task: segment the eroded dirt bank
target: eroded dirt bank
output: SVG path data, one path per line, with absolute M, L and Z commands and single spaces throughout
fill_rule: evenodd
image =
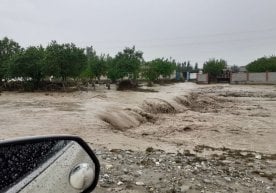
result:
M 159 92 L 119 92 L 112 89 L 108 91 L 98 86 L 97 91 L 66 93 L 17 93 L 5 92 L 0 95 L 0 139 L 29 135 L 54 134 L 73 134 L 80 135 L 93 147 L 102 163 L 102 169 L 101 178 L 97 192 L 231 192 L 275 192 L 276 170 L 276 86 L 199 85 L 188 83 L 178 84 L 153 88 Z

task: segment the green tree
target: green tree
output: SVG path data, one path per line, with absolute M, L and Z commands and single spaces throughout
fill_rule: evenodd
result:
M 136 51 L 134 45 L 132 48 L 128 48 L 128 47 L 123 50 L 123 52 L 119 52 L 112 61 L 112 62 L 109 63 L 107 71 L 107 76 L 112 80 L 123 79 L 121 78 L 127 77 L 132 80 L 136 81 L 139 75 L 141 65 L 143 62 L 143 53 L 140 51 Z
M 250 72 L 265 72 L 267 71 L 272 72 L 276 72 L 276 57 L 274 56 L 270 56 L 272 57 L 263 57 L 256 60 L 250 63 L 246 66 L 246 69 Z
M 191 64 L 190 65 L 190 61 L 186 61 L 188 62 L 184 61 L 186 62 L 180 63 L 177 65 L 177 70 L 176 68 L 177 71 L 182 73 L 185 72 L 193 72 L 194 70 Z
M 0 84 L 2 81 L 2 79 L 7 78 L 8 78 L 9 74 L 8 70 L 11 63 L 11 58 L 12 60 L 13 55 L 18 53 L 23 49 L 21 49 L 19 44 L 11 39 L 5 37 L 1 40 L 0 41 Z
M 196 61 L 195 65 L 194 70 L 198 71 L 198 63 Z
M 226 68 L 227 66 L 227 62 L 225 60 L 221 59 L 220 60 L 216 59 L 210 59 L 210 60 L 204 63 L 203 66 L 203 71 L 204 73 L 208 73 L 209 75 L 209 77 L 214 78 L 222 73 L 222 70 Z
M 101 76 L 105 76 L 107 73 L 108 64 L 113 61 L 111 56 L 102 54 L 103 55 L 98 56 L 94 50 L 93 52 L 89 53 L 88 57 L 88 61 L 86 66 L 84 70 L 81 74 L 82 77 L 93 79 L 95 76 L 99 81 L 101 77 Z
M 142 72 L 142 76 L 147 80 L 149 85 L 152 85 L 152 82 L 158 79 L 160 75 L 160 73 L 158 69 L 158 65 L 156 60 L 152 60 L 154 61 L 146 62 L 145 65 L 143 67 Z
M 90 63 L 89 65 L 89 60 L 86 65 L 83 69 L 81 73 L 80 74 L 80 78 L 82 78 L 87 79 L 87 78 L 91 80 L 96 76 L 93 74 L 92 68 Z
M 174 71 L 176 68 L 176 62 L 173 60 L 163 59 L 164 58 L 160 59 L 157 59 L 158 67 L 159 74 L 164 78 L 166 78 L 170 76 Z
M 64 81 L 66 81 L 68 77 L 74 78 L 78 77 L 85 67 L 87 62 L 87 58 L 85 54 L 84 53 L 84 49 L 79 48 L 74 45 L 73 43 L 59 44 L 55 41 L 52 41 L 46 48 L 46 55 L 47 71 L 48 75 L 52 75 L 58 78 L 60 78 Z
M 92 47 L 87 47 L 87 62 L 80 75 L 81 78 L 89 78 L 91 81 L 95 76 L 95 75 L 92 70 L 92 66 L 94 62 L 97 57 L 96 53 L 93 49 Z
M 33 88 L 38 88 L 40 82 L 45 76 L 45 52 L 44 48 L 41 46 L 39 47 L 30 47 L 20 53 L 14 55 L 11 66 L 10 65 L 10 70 L 12 77 L 22 77 L 24 81 L 29 81 L 33 84 L 30 86 Z
M 190 62 L 191 61 L 188 61 L 183 64 L 186 64 L 184 68 L 184 72 L 192 72 L 193 70 L 193 68 Z
M 194 68 L 190 71 L 193 73 L 198 73 L 199 72 L 198 63 L 196 61 Z
M 176 64 L 174 60 L 170 60 L 162 58 L 158 58 L 156 59 L 151 61 L 145 64 L 144 69 L 143 67 L 143 72 L 142 74 L 145 79 L 149 81 L 154 81 L 158 79 L 161 75 L 164 78 L 168 77 L 173 73 L 176 68 Z
M 93 73 L 98 80 L 100 80 L 100 77 L 106 75 L 107 67 L 107 61 L 109 56 L 102 55 L 98 56 L 95 56 L 95 58 L 89 62 L 91 62 L 91 69 Z

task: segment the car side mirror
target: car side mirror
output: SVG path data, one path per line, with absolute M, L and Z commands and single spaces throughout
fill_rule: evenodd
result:
M 0 192 L 13 193 L 27 193 L 31 192 L 56 193 L 62 192 L 71 193 L 82 193 L 91 192 L 96 186 L 99 178 L 100 166 L 98 159 L 90 148 L 81 138 L 74 136 L 45 136 L 41 137 L 36 137 L 5 141 L 0 141 Z

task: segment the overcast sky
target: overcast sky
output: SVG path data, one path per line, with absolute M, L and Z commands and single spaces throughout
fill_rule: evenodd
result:
M 45 46 L 52 40 L 56 40 L 61 43 L 72 42 L 81 47 L 93 46 L 97 53 L 107 53 L 114 55 L 125 47 L 135 45 L 138 50 L 144 51 L 144 59 L 149 60 L 159 57 L 171 57 L 180 62 L 190 60 L 193 64 L 198 61 L 201 67 L 203 62 L 210 58 L 225 58 L 230 65 L 245 65 L 252 60 L 267 55 L 276 54 L 276 0 L 0 0 L 0 39 L 6 36 L 18 42 L 24 47 L 41 44 Z

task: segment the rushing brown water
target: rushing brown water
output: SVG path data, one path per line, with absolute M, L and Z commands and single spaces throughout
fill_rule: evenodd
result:
M 276 132 L 275 128 L 276 122 L 276 86 L 260 86 L 198 85 L 191 83 L 181 83 L 172 85 L 153 87 L 157 92 L 120 92 L 113 89 L 107 90 L 99 86 L 95 91 L 67 93 L 27 93 L 5 92 L 0 95 L 0 138 L 4 139 L 16 137 L 51 134 L 69 134 L 78 135 L 94 145 L 110 148 L 116 148 L 142 150 L 150 146 L 168 151 L 175 151 L 183 149 L 192 149 L 195 145 L 202 144 L 214 147 L 227 147 L 235 149 L 244 149 L 270 153 L 276 153 Z

